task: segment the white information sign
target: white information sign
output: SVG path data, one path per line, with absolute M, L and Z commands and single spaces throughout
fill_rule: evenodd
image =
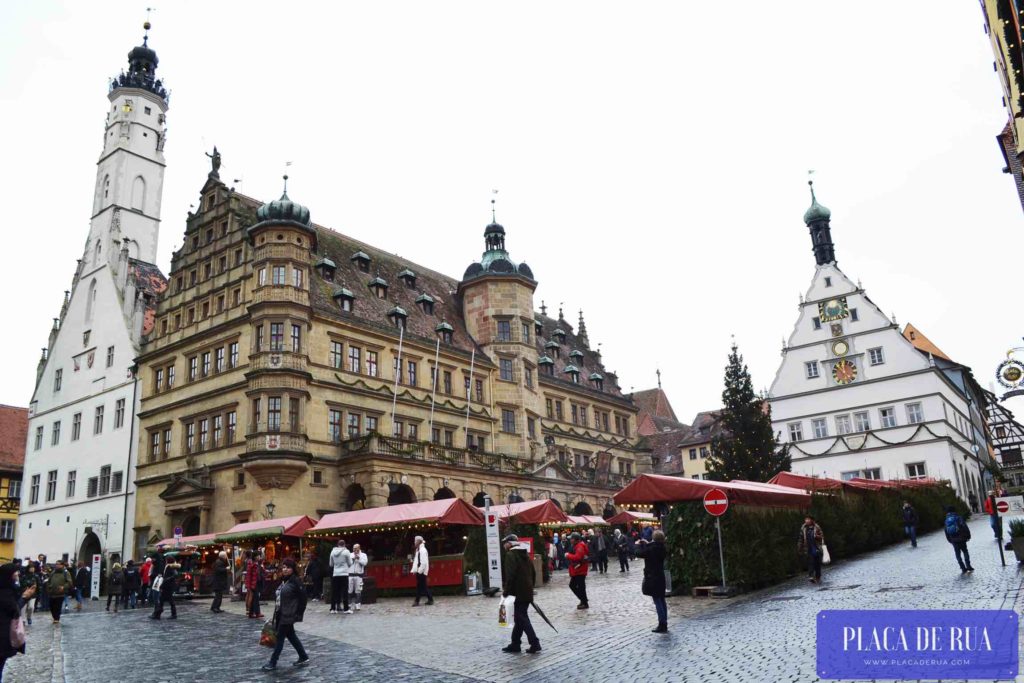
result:
M 485 501 L 485 531 L 488 562 L 488 587 L 493 588 L 500 588 L 502 584 L 501 565 L 501 553 L 499 533 L 499 522 L 497 513 L 491 513 L 490 501 L 488 497 Z
M 100 592 L 101 569 L 102 555 L 98 554 L 92 555 L 91 580 L 91 595 L 94 599 L 98 599 Z
M 996 498 L 996 505 L 1000 515 L 1024 515 L 1024 496 L 1008 496 Z

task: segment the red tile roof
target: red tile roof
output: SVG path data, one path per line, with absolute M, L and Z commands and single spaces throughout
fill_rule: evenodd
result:
M 0 405 L 0 470 L 21 472 L 24 466 L 25 452 L 27 438 L 29 413 L 28 409 L 4 405 Z

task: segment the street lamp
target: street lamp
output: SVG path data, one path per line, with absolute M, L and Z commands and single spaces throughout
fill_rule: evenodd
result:
M 265 507 L 267 519 L 273 519 L 274 513 L 276 506 L 272 501 L 266 504 Z

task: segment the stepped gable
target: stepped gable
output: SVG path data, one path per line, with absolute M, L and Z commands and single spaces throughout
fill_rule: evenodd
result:
M 535 321 L 542 323 L 542 334 L 534 335 L 538 356 L 548 355 L 554 362 L 554 378 L 542 374 L 545 380 L 555 379 L 575 387 L 594 388 L 588 377 L 595 372 L 603 376 L 603 393 L 628 400 L 622 393 L 615 375 L 606 370 L 600 360 L 599 354 L 587 347 L 579 338 L 571 325 L 565 319 L 555 320 L 544 314 L 535 313 Z M 545 344 L 551 341 L 559 341 L 552 336 L 556 327 L 565 332 L 565 342 L 561 344 L 557 359 L 545 350 Z M 573 384 L 564 371 L 567 365 L 575 365 L 580 370 L 580 384 Z M 582 359 L 573 360 L 568 355 L 576 349 L 583 353 Z
M 129 274 L 134 280 L 136 291 L 142 294 L 146 305 L 141 333 L 145 337 L 152 331 L 155 325 L 156 306 L 159 295 L 168 288 L 168 280 L 156 265 L 134 259 L 129 259 Z
M 20 471 L 24 468 L 25 453 L 28 431 L 29 409 L 5 405 L 0 405 L 0 470 L 7 471 Z
M 336 264 L 333 283 L 313 273 L 311 286 L 312 304 L 319 313 L 342 319 L 353 319 L 397 337 L 399 332 L 387 316 L 397 304 L 407 313 L 405 338 L 416 339 L 433 347 L 437 338 L 436 326 L 444 321 L 453 327 L 452 343 L 441 345 L 469 354 L 476 348 L 476 365 L 491 366 L 486 356 L 468 333 L 462 313 L 461 304 L 454 293 L 459 281 L 329 229 L 315 225 L 319 248 L 311 263 L 325 256 Z M 354 293 L 353 313 L 343 313 L 333 295 L 340 286 Z M 378 276 L 388 285 L 386 298 L 378 298 L 368 286 Z M 433 314 L 426 313 L 415 300 L 425 293 L 434 299 Z M 366 253 L 370 260 L 368 273 L 361 270 L 351 257 L 358 252 Z M 415 273 L 415 287 L 409 288 L 398 275 L 408 269 Z

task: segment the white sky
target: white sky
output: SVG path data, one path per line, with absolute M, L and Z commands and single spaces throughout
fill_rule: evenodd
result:
M 159 264 L 165 272 L 209 167 L 205 153 L 216 144 L 223 155 L 222 177 L 253 197 L 276 198 L 285 161 L 291 161 L 290 196 L 310 207 L 314 221 L 456 277 L 481 253 L 492 188 L 500 188 L 498 212 L 513 259 L 530 263 L 552 315 L 561 301 L 571 322 L 583 307 L 590 337 L 626 389 L 653 387 L 657 367 L 680 419 L 719 405 L 730 335 L 734 333 L 759 389 L 770 384 L 815 264 L 802 214 L 809 204 L 805 171 L 816 168 L 819 199 L 830 208 L 839 266 L 886 311 L 912 322 L 955 359 L 972 366 L 986 387 L 1005 350 L 1019 341 L 1019 261 L 1021 209 L 994 138 L 1007 120 L 980 9 L 975 2 L 663 2 L 247 2 L 163 2 L 154 14 L 150 43 L 161 57 L 158 72 L 172 90 Z M 86 238 L 109 79 L 126 65 L 126 53 L 141 41 L 146 1 L 93 3 L 10 0 L 0 3 L 0 116 L 5 259 L 0 274 L 8 331 L 0 340 L 0 403 L 28 405 L 39 355 Z

